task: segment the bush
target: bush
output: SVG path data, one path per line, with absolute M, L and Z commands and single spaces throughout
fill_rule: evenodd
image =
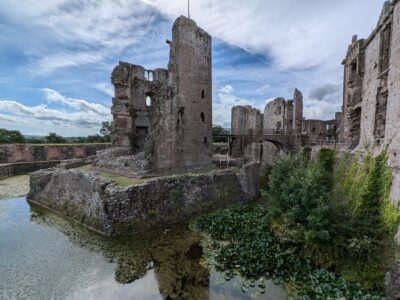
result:
M 391 170 L 387 165 L 387 153 L 384 151 L 376 157 L 366 156 L 360 165 L 355 158 L 352 163 L 350 157 L 343 157 L 339 163 L 336 172 L 335 181 L 333 192 L 335 199 L 344 204 L 349 214 L 347 218 L 348 229 L 345 234 L 347 241 L 345 249 L 347 256 L 341 260 L 340 270 L 347 279 L 360 282 L 367 288 L 382 289 L 385 267 L 394 256 L 393 245 L 393 237 L 400 222 L 400 211 L 390 203 L 390 190 L 392 178 Z
M 311 249 L 309 254 L 316 255 L 320 247 L 325 248 L 330 245 L 336 234 L 336 216 L 335 205 L 331 204 L 330 190 L 332 183 L 332 171 L 334 159 L 334 152 L 329 150 L 324 150 L 319 153 L 317 160 L 313 162 L 305 160 L 300 156 L 283 160 L 277 163 L 271 174 L 269 186 L 269 190 L 266 196 L 268 204 L 270 217 L 276 232 L 283 239 L 304 246 L 304 249 Z
M 57 144 L 60 143 L 67 143 L 67 140 L 63 137 L 53 132 L 50 132 L 45 138 L 47 143 Z
M 343 274 L 348 280 L 360 282 L 367 288 L 382 289 L 385 266 L 393 254 L 392 240 L 400 222 L 400 211 L 392 205 L 389 198 L 392 176 L 391 171 L 387 164 L 387 155 L 385 151 L 376 157 L 366 156 L 361 164 L 349 155 L 344 155 L 336 160 L 334 151 L 322 149 L 315 160 L 311 162 L 299 156 L 280 161 L 271 173 L 269 188 L 266 198 L 269 208 L 269 213 L 275 233 L 283 241 L 297 244 L 303 254 L 311 259 L 315 266 L 328 268 Z

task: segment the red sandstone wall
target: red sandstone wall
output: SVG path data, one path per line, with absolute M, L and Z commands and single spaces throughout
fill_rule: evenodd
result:
M 3 163 L 26 162 L 42 161 L 61 160 L 79 158 L 84 158 L 96 154 L 96 151 L 102 150 L 110 147 L 110 144 L 93 144 L 71 145 L 37 145 L 25 144 L 17 145 L 11 144 L 9 145 L 0 145 L 0 164 Z

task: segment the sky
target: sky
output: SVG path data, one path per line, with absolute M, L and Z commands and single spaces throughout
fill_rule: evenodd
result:
M 26 135 L 42 135 L 53 132 L 66 136 L 82 136 L 98 133 L 102 121 L 111 121 L 110 109 L 113 90 L 110 80 L 112 69 L 121 61 L 142 65 L 148 69 L 167 68 L 169 51 L 166 39 L 170 39 L 173 20 L 180 15 L 187 15 L 187 0 L 0 0 L 0 128 L 19 130 Z M 213 123 L 230 128 L 230 109 L 236 105 L 251 105 L 263 111 L 266 103 L 277 97 L 291 99 L 295 88 L 302 91 L 304 98 L 304 113 L 306 118 L 323 119 L 333 119 L 335 112 L 341 110 L 343 69 L 341 64 L 353 34 L 366 39 L 376 25 L 384 0 L 233 0 L 229 1 L 213 0 L 191 0 L 190 15 L 199 25 L 213 36 Z

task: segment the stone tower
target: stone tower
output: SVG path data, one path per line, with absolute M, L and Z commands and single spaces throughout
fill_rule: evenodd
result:
M 172 114 L 176 118 L 170 122 L 171 126 L 169 133 L 175 132 L 171 137 L 176 138 L 177 145 L 175 150 L 170 154 L 172 159 L 177 159 L 175 164 L 185 166 L 194 166 L 211 164 L 212 160 L 212 81 L 211 48 L 211 39 L 210 35 L 196 25 L 194 21 L 182 16 L 175 21 L 173 28 L 172 39 L 170 46 L 170 59 L 168 69 L 169 84 L 172 88 L 173 93 L 172 98 L 174 110 Z
M 303 116 L 303 97 L 301 92 L 297 89 L 296 88 L 294 92 L 293 105 L 293 131 L 300 134 L 302 130 Z
M 115 88 L 115 96 L 113 100 L 112 112 L 115 125 L 113 137 L 113 147 L 129 148 L 132 154 L 144 152 L 151 170 L 169 169 L 173 168 L 205 166 L 212 164 L 212 94 L 211 37 L 207 32 L 197 26 L 193 20 L 181 16 L 174 23 L 172 31 L 172 41 L 166 41 L 170 46 L 170 56 L 168 69 L 147 70 L 141 66 L 120 62 L 118 66 L 114 68 L 112 75 L 112 82 Z

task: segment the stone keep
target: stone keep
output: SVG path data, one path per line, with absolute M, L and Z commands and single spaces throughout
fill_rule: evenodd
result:
M 174 23 L 172 31 L 172 41 L 167 41 L 170 47 L 170 56 L 168 69 L 147 70 L 141 66 L 120 62 L 112 72 L 112 82 L 115 88 L 112 111 L 115 128 L 112 142 L 114 147 L 123 147 L 131 149 L 132 155 L 144 151 L 153 170 L 183 167 L 205 166 L 212 163 L 212 97 L 211 36 L 197 25 L 193 20 L 181 16 Z

